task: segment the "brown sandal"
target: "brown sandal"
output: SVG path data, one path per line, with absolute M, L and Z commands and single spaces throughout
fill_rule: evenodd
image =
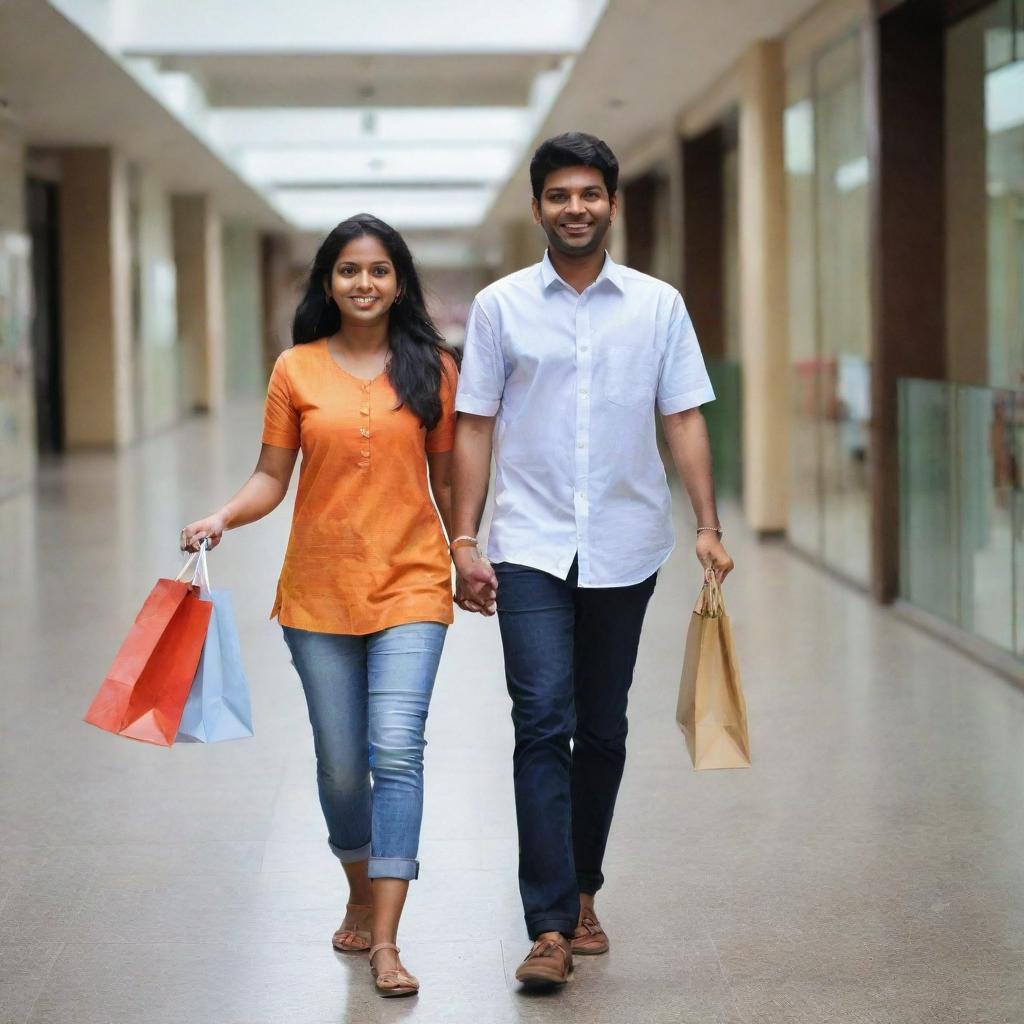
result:
M 350 929 L 339 926 L 332 938 L 332 947 L 337 951 L 347 953 L 363 953 L 370 949 L 371 941 L 371 933 L 367 930 Z M 361 905 L 350 903 L 346 905 L 348 911 L 359 910 L 373 910 L 372 905 Z
M 383 949 L 393 949 L 397 954 L 401 951 L 394 943 L 380 943 L 373 946 L 369 952 L 372 973 L 374 978 L 377 991 L 382 997 L 399 997 L 417 994 L 419 989 L 419 982 L 402 967 L 394 969 L 379 971 L 372 964 L 372 959 L 377 952 Z

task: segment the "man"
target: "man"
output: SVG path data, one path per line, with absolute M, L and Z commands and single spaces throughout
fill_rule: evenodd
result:
M 714 398 L 691 322 L 679 293 L 665 283 L 614 263 L 603 249 L 616 214 L 618 163 L 607 145 L 592 136 L 573 132 L 543 142 L 530 164 L 534 218 L 548 238 L 544 260 L 494 283 L 478 295 L 469 317 L 456 409 L 460 412 L 454 450 L 454 554 L 460 607 L 490 615 L 496 602 L 515 731 L 514 776 L 520 847 L 520 887 L 532 949 L 515 976 L 525 984 L 561 984 L 569 978 L 573 956 L 606 953 L 608 941 L 593 904 L 603 882 L 602 863 L 625 758 L 627 700 L 645 611 L 660 567 L 674 548 L 669 493 L 656 439 L 655 408 L 659 408 L 673 458 L 698 518 L 697 557 L 722 580 L 734 565 L 720 541 L 706 428 L 698 406 Z M 476 547 L 476 536 L 487 493 L 493 444 L 496 466 L 496 493 L 487 560 Z

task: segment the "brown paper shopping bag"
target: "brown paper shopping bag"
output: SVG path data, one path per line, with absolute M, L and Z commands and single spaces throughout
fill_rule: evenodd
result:
M 709 571 L 692 615 L 687 636 L 676 717 L 685 736 L 695 769 L 739 768 L 751 766 L 746 709 L 729 621 L 718 582 L 713 572 Z

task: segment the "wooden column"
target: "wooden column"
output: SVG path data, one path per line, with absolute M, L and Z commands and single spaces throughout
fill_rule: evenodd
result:
M 648 174 L 634 179 L 626 184 L 623 190 L 627 260 L 629 266 L 644 273 L 651 274 L 653 268 L 655 239 L 654 234 L 654 215 L 656 182 L 654 176 Z
M 899 583 L 899 491 L 897 379 L 901 377 L 945 378 L 945 295 L 944 56 L 943 6 L 928 0 L 911 0 L 883 14 L 884 0 L 874 0 L 877 19 L 867 29 L 868 144 L 872 164 L 871 227 L 872 263 L 872 422 L 871 426 L 872 590 L 878 601 L 891 601 L 897 596 Z
M 701 342 L 701 347 L 706 358 L 720 359 L 725 357 L 725 337 L 723 299 L 725 291 L 724 272 L 724 193 L 722 167 L 722 130 L 716 126 L 702 134 L 682 141 L 683 209 L 682 293 Z

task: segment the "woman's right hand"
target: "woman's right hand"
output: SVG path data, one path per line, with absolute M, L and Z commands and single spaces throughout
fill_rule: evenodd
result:
M 216 514 L 194 522 L 188 525 L 180 533 L 180 550 L 194 552 L 198 551 L 201 542 L 207 539 L 209 549 L 215 548 L 220 542 L 226 526 L 223 513 Z

